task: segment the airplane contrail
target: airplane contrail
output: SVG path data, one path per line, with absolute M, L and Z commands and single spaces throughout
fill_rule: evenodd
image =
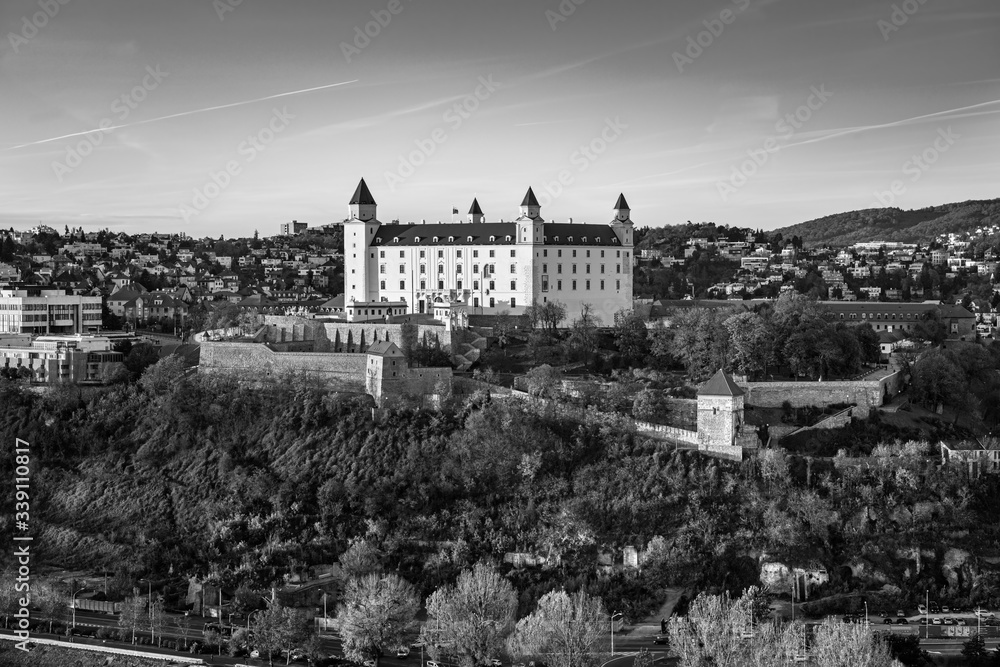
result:
M 249 100 L 208 107 L 201 109 L 186 111 L 130 123 L 68 134 L 27 143 L 4 149 L 8 151 L 52 142 L 64 139 L 90 134 L 96 132 L 105 132 L 132 126 L 142 125 L 165 120 L 217 110 L 245 105 L 279 98 L 322 90 L 355 83 L 360 80 L 353 80 L 294 91 L 276 94 Z

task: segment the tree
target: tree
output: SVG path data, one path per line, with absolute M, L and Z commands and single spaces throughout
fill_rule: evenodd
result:
M 496 657 L 514 626 L 518 599 L 512 585 L 492 567 L 484 563 L 479 563 L 471 570 L 465 570 L 459 575 L 455 584 L 439 587 L 428 599 L 426 605 L 429 619 L 424 628 L 424 638 L 431 647 L 449 646 L 464 667 L 485 663 Z
M 972 635 L 968 640 L 963 643 L 962 653 L 970 667 L 985 667 L 988 663 L 989 657 L 984 638 L 978 633 Z
M 911 394 L 914 400 L 932 407 L 939 405 L 956 405 L 962 402 L 967 393 L 966 380 L 961 370 L 948 355 L 939 350 L 930 350 L 916 361 L 911 370 L 912 381 Z
M 633 309 L 622 309 L 614 314 L 614 336 L 619 352 L 626 363 L 640 362 L 649 351 L 649 334 L 642 317 Z
M 889 667 L 895 663 L 886 644 L 877 640 L 870 628 L 859 624 L 845 624 L 829 618 L 815 628 L 812 654 L 817 667 L 842 667 L 846 665 L 862 665 L 870 667 Z
M 179 355 L 172 354 L 154 363 L 144 371 L 140 380 L 139 384 L 145 392 L 152 394 L 161 394 L 166 392 L 182 378 L 187 368 L 183 360 Z
M 159 353 L 156 347 L 147 343 L 140 343 L 132 347 L 126 356 L 124 361 L 126 369 L 131 372 L 134 378 L 140 377 L 146 369 L 156 363 L 159 358 Z
M 509 342 L 511 333 L 513 329 L 513 322 L 508 311 L 502 310 L 496 314 L 493 332 L 500 347 L 505 350 L 506 357 L 506 347 Z
M 343 604 L 339 607 L 336 621 L 342 637 L 344 656 L 359 663 L 369 659 L 375 660 L 377 667 L 384 651 L 402 645 L 405 640 L 405 633 L 413 624 L 420 605 L 418 597 L 412 586 L 397 574 L 372 574 L 349 579 L 343 591 Z
M 343 572 L 346 577 L 358 578 L 373 573 L 379 572 L 383 569 L 381 563 L 382 553 L 365 538 L 357 538 L 352 540 L 347 550 L 340 556 L 339 561 Z
M 879 640 L 886 644 L 891 655 L 906 667 L 921 667 L 928 664 L 928 654 L 919 648 L 920 642 L 919 635 L 897 635 L 891 632 L 879 633 Z
M 586 303 L 582 305 L 580 317 L 573 322 L 568 343 L 570 349 L 581 358 L 589 363 L 598 347 L 597 330 L 601 320 L 593 312 L 593 308 L 591 304 Z
M 571 595 L 563 590 L 547 592 L 539 601 L 536 610 L 519 621 L 506 645 L 512 656 L 540 658 L 552 667 L 589 667 L 603 661 L 597 647 L 602 641 L 608 620 L 608 616 L 600 599 L 579 591 Z
M 407 364 L 412 364 L 414 352 L 418 345 L 419 332 L 418 325 L 408 321 L 401 324 L 401 350 L 406 360 Z
M 134 645 L 135 641 L 135 634 L 137 630 L 141 630 L 148 622 L 146 599 L 137 596 L 126 598 L 122 605 L 122 610 L 119 616 L 118 625 L 125 630 L 131 632 L 131 640 Z
M 527 383 L 527 390 L 530 395 L 545 398 L 550 397 L 554 390 L 557 382 L 557 376 L 555 371 L 551 366 L 543 365 L 531 369 L 526 375 Z
M 187 620 L 186 616 L 179 615 L 168 617 L 169 621 L 169 625 L 181 638 L 183 642 L 183 649 L 187 650 L 188 644 L 188 640 L 193 633 L 193 629 Z
M 730 343 L 730 359 L 734 369 L 747 376 L 755 376 L 761 373 L 766 373 L 767 366 L 771 361 L 771 334 L 770 329 L 765 319 L 757 313 L 751 312 L 743 312 L 728 317 L 723 323 L 729 333 Z
M 286 607 L 273 600 L 265 610 L 258 613 L 254 618 L 253 624 L 254 644 L 257 649 L 268 655 L 269 664 L 273 666 L 273 654 L 285 651 L 287 664 L 290 652 L 293 647 L 308 636 L 308 625 L 302 613 L 297 610 Z

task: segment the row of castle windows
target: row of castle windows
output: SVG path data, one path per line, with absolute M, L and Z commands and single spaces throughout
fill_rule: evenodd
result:
M 427 240 L 422 237 L 416 236 L 413 240 L 415 244 Z M 595 237 L 592 242 L 599 245 L 604 241 L 599 237 Z M 441 237 L 435 236 L 431 238 L 431 242 L 436 243 L 440 242 Z M 513 239 L 509 234 L 503 238 L 506 243 L 510 243 Z M 474 243 L 474 237 L 468 235 L 466 242 L 470 244 Z M 618 240 L 617 236 L 613 236 L 610 240 L 611 244 L 617 244 Z M 498 240 L 496 236 L 489 236 L 489 242 L 494 243 Z M 580 242 L 585 243 L 590 242 L 587 236 L 582 236 Z M 560 236 L 553 236 L 553 243 L 560 243 Z M 567 236 L 567 243 L 574 243 L 574 236 Z M 450 244 L 455 242 L 455 237 L 449 236 L 447 240 Z M 393 237 L 392 243 L 400 243 L 400 237 Z M 375 244 L 382 244 L 382 239 L 376 237 Z M 549 243 L 549 236 L 543 236 L 543 242 Z
M 419 259 L 426 259 L 426 252 L 422 249 L 419 253 Z M 459 260 L 463 257 L 463 253 L 461 249 L 456 251 L 456 256 Z M 440 260 L 444 258 L 444 251 L 439 249 L 437 256 Z M 489 258 L 495 258 L 495 250 L 491 249 L 489 252 Z M 512 249 L 510 253 L 510 258 L 516 258 L 516 250 Z M 473 258 L 479 258 L 479 250 L 473 250 Z M 386 257 L 384 249 L 380 253 L 380 259 L 384 259 Z M 405 258 L 405 251 L 400 251 L 400 259 Z

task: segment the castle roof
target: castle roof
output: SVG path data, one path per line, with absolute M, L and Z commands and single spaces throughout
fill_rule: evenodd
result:
M 363 177 L 359 183 L 356 190 L 349 203 L 351 205 L 375 205 L 376 203 Z
M 730 376 L 721 369 L 697 391 L 697 396 L 743 396 L 744 392 L 735 383 Z
M 531 186 L 529 188 L 521 204 L 522 207 L 538 207 L 540 206 Z
M 456 245 L 516 245 L 518 231 L 517 224 L 510 222 L 489 222 L 480 224 L 459 223 L 405 224 L 382 225 L 376 231 L 371 241 L 371 246 Z M 581 223 L 543 223 L 543 245 L 554 246 L 620 246 L 619 240 L 610 225 Z
M 481 208 L 477 198 L 474 198 L 472 205 L 469 211 L 469 214 L 476 215 L 483 215 L 483 212 Z
M 627 210 L 631 210 L 627 202 L 624 197 L 623 193 L 621 193 L 614 207 L 615 210 L 620 210 L 624 209 Z

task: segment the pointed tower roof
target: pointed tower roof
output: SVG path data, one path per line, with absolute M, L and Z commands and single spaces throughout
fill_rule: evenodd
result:
M 621 209 L 631 210 L 625 198 L 624 197 L 623 193 L 621 193 L 614 207 L 615 210 L 623 210 Z
M 710 380 L 700 387 L 697 393 L 698 396 L 743 396 L 744 392 L 735 383 L 730 376 L 720 369 Z
M 472 205 L 468 213 L 472 215 L 483 215 L 483 212 L 481 208 L 477 198 L 474 198 Z
M 351 205 L 375 205 L 376 203 L 363 177 L 356 190 L 349 203 Z
M 530 206 L 533 207 L 538 207 L 540 206 L 534 193 L 532 188 L 530 186 L 521 204 L 522 207 Z

